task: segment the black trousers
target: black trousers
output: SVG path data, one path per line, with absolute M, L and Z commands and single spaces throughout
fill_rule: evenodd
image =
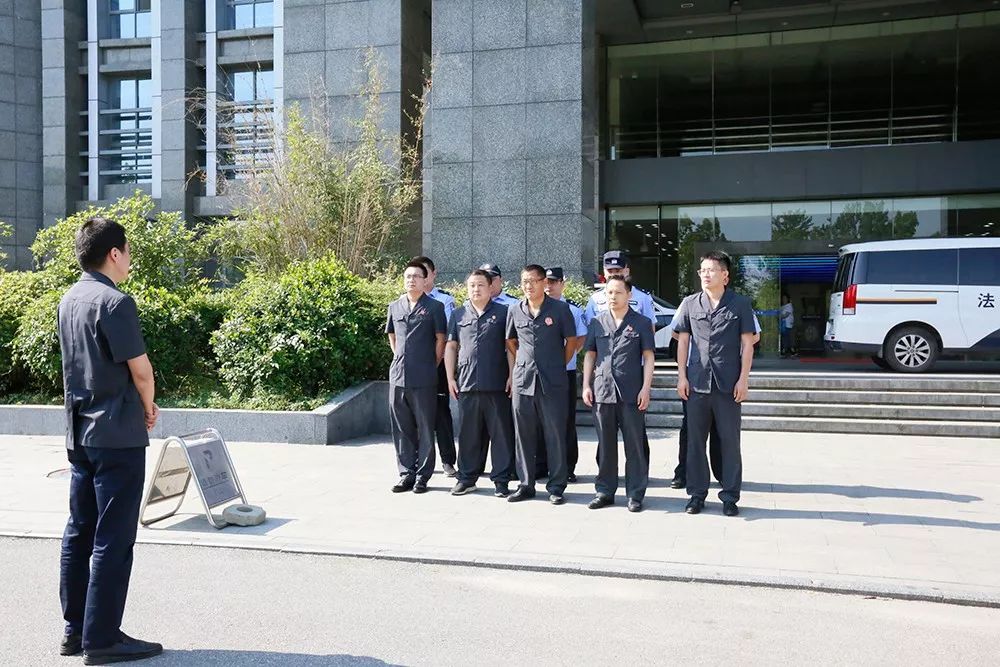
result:
M 596 403 L 593 408 L 598 440 L 598 451 L 599 469 L 595 484 L 597 493 L 614 497 L 618 488 L 618 432 L 621 431 L 626 463 L 625 471 L 626 491 L 628 498 L 642 502 L 648 485 L 649 467 L 649 450 L 645 424 L 645 415 L 634 401 L 627 404 L 619 403 Z
M 560 495 L 564 492 L 567 482 L 566 443 L 566 409 L 565 388 L 557 388 L 555 395 L 545 394 L 536 386 L 535 395 L 531 396 L 514 393 L 513 402 L 516 448 L 516 467 L 521 486 L 534 488 L 536 476 L 537 452 L 544 447 L 549 463 L 549 474 L 546 487 L 549 493 Z M 544 438 L 539 437 L 540 432 Z
M 450 408 L 450 396 L 448 387 L 446 371 L 443 362 L 438 365 L 437 409 L 435 421 L 435 435 L 442 464 L 448 464 L 453 466 L 457 463 L 454 428 L 452 414 Z
M 577 370 L 567 371 L 569 386 L 567 397 L 568 401 L 567 405 L 566 444 L 567 474 L 573 474 L 579 458 L 579 453 L 576 420 L 577 403 L 578 399 L 577 388 Z M 549 470 L 547 453 L 545 447 L 539 447 L 536 463 L 536 478 L 543 478 L 548 476 Z M 544 434 L 540 431 L 539 436 L 544 443 Z
M 688 441 L 687 431 L 688 425 L 687 402 L 682 400 L 683 418 L 678 441 L 679 446 L 678 455 L 678 463 L 674 471 L 674 478 L 679 480 L 686 481 Z M 710 426 L 709 445 L 709 458 L 712 475 L 717 482 L 721 480 L 721 455 L 719 451 L 719 437 L 714 422 Z
M 713 423 L 719 435 L 720 470 L 721 474 L 719 500 L 739 502 L 742 479 L 742 464 L 740 443 L 741 427 L 741 405 L 735 401 L 732 392 L 725 392 L 714 389 L 711 393 L 703 394 L 692 391 L 687 402 L 688 418 L 687 493 L 693 498 L 706 499 L 709 485 L 709 467 L 706 455 L 706 441 Z
M 514 462 L 514 429 L 510 398 L 503 392 L 474 392 L 459 393 L 458 402 L 460 419 L 458 453 L 458 481 L 467 484 L 475 483 L 481 473 L 487 453 L 491 454 L 492 468 L 489 478 L 495 483 L 506 483 L 515 477 Z
M 435 387 L 416 388 L 412 389 L 390 385 L 390 408 L 391 426 L 396 452 L 399 475 L 426 481 L 432 476 L 435 464 L 434 439 L 434 427 L 438 403 Z
M 71 467 L 70 496 L 70 514 L 64 533 L 61 552 L 60 593 L 66 634 L 82 634 L 83 649 L 107 648 L 118 640 L 129 584 L 143 488 L 146 447 L 118 449 L 80 447 L 67 452 Z

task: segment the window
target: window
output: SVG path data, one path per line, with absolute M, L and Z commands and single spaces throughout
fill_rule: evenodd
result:
M 832 292 L 844 292 L 852 283 L 854 275 L 854 269 L 857 262 L 858 253 L 849 253 L 840 257 L 836 274 L 832 288 Z
M 1000 286 L 1000 247 L 993 248 L 964 248 L 959 251 L 960 275 L 960 285 Z
M 228 0 L 229 10 L 229 26 L 234 29 L 242 29 L 258 27 L 268 27 L 273 26 L 273 0 Z
M 932 250 L 894 251 L 868 253 L 866 284 L 953 285 L 957 285 L 958 250 L 953 249 L 936 249 Z
M 252 171 L 266 166 L 272 152 L 273 112 L 273 72 L 269 70 L 240 70 L 227 72 L 223 77 L 222 98 L 219 103 L 218 132 L 219 170 L 226 179 L 237 179 Z
M 150 37 L 150 18 L 151 0 L 109 0 L 109 20 L 110 38 L 127 38 Z
M 147 79 L 112 79 L 106 82 L 105 104 L 101 111 L 100 149 L 101 173 L 110 183 L 135 183 L 150 182 L 152 174 L 151 152 L 152 142 L 151 114 L 152 100 L 151 80 Z

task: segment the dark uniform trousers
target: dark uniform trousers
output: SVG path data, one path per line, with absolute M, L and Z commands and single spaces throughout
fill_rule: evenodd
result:
M 537 456 L 540 446 L 545 448 L 550 467 L 546 487 L 549 493 L 560 495 L 564 492 L 567 484 L 566 433 L 566 411 L 565 388 L 555 388 L 556 396 L 544 393 L 538 383 L 533 396 L 514 393 L 513 400 L 514 423 L 516 436 L 516 466 L 521 485 L 534 488 L 536 478 Z
M 67 452 L 71 464 L 70 515 L 64 532 L 61 555 L 60 595 L 67 634 L 82 633 L 84 649 L 105 648 L 118 641 L 129 583 L 144 480 L 146 447 L 116 448 L 78 447 Z
M 614 497 L 618 488 L 618 432 L 621 431 L 626 461 L 625 476 L 627 497 L 642 503 L 648 485 L 649 465 L 649 449 L 645 426 L 645 416 L 636 403 L 626 404 L 620 401 L 616 403 L 595 403 L 593 408 L 598 440 L 598 472 L 595 482 L 595 488 L 598 493 Z
M 390 410 L 392 432 L 396 448 L 399 475 L 426 481 L 431 477 L 435 467 L 434 430 L 438 402 L 435 387 L 409 388 L 390 385 Z
M 579 453 L 576 420 L 576 415 L 578 398 L 577 389 L 577 370 L 568 370 L 568 402 L 566 432 L 566 448 L 567 470 L 568 474 L 574 473 L 579 457 Z M 546 477 L 549 471 L 546 447 L 540 447 L 537 454 L 536 469 L 536 478 Z M 539 436 L 544 443 L 544 435 L 540 430 Z
M 452 414 L 450 408 L 450 397 L 446 373 L 443 362 L 438 365 L 437 410 L 435 422 L 435 435 L 442 464 L 456 465 L 456 454 L 454 428 Z
M 713 424 L 719 437 L 719 457 L 721 472 L 719 500 L 738 502 L 742 483 L 742 465 L 740 443 L 741 419 L 741 405 L 736 402 L 732 393 L 714 389 L 710 394 L 691 391 L 687 403 L 688 440 L 687 463 L 687 492 L 693 498 L 706 499 L 709 486 L 709 467 L 706 455 L 706 442 Z
M 674 470 L 674 479 L 686 480 L 688 441 L 687 430 L 688 432 L 687 402 L 682 400 L 683 418 L 678 439 L 678 463 Z M 709 459 L 711 472 L 714 479 L 721 482 L 722 469 L 721 456 L 719 449 L 719 437 L 714 420 L 710 428 L 709 441 Z
M 489 452 L 492 463 L 490 478 L 494 483 L 506 483 L 514 478 L 514 430 L 510 399 L 505 392 L 487 392 L 473 391 L 459 393 L 458 403 L 460 419 L 458 455 L 458 481 L 467 484 L 475 483 L 485 467 L 485 460 Z

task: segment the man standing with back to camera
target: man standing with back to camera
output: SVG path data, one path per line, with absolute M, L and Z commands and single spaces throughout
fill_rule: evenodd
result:
M 63 296 L 58 308 L 58 331 L 61 351 L 67 426 L 66 446 L 71 467 L 70 516 L 64 532 L 61 560 L 60 595 L 66 627 L 60 650 L 61 655 L 84 653 L 84 664 L 99 665 L 148 658 L 162 653 L 162 645 L 131 638 L 120 630 L 128 590 L 143 486 L 148 432 L 155 425 L 159 412 L 154 400 L 154 374 L 146 353 L 135 301 L 116 287 L 129 276 L 130 248 L 123 226 L 105 218 L 90 218 L 75 235 L 76 255 L 83 272 L 78 282 Z

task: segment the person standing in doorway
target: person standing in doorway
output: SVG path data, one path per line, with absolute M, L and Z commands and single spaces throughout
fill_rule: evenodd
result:
M 576 336 L 576 327 L 569 305 L 544 295 L 545 268 L 531 264 L 522 269 L 521 285 L 526 297 L 508 311 L 506 333 L 508 350 L 515 358 L 512 374 L 512 399 L 515 425 L 516 463 L 520 484 L 516 492 L 508 497 L 509 502 L 519 502 L 535 496 L 536 453 L 540 445 L 539 430 L 543 433 L 550 468 L 547 484 L 550 502 L 558 506 L 565 502 L 563 495 L 567 484 L 566 443 L 567 380 L 566 365 L 574 351 L 573 340 Z
M 61 352 L 67 425 L 66 446 L 71 469 L 70 514 L 64 533 L 61 556 L 60 593 L 65 626 L 60 655 L 84 654 L 85 664 L 94 665 L 136 660 L 161 654 L 162 645 L 128 637 L 120 628 L 126 603 L 143 488 L 148 431 L 157 423 L 159 411 L 154 401 L 155 385 L 153 370 L 146 352 L 135 301 L 117 288 L 129 275 L 131 256 L 125 229 L 115 221 L 98 217 L 87 220 L 75 235 L 76 256 L 83 272 L 78 282 L 63 296 L 58 308 L 58 334 Z
M 788 293 L 782 293 L 782 304 L 779 310 L 779 320 L 781 349 L 780 353 L 783 357 L 793 355 L 792 334 L 795 320 L 794 315 L 794 308 Z
M 611 276 L 606 287 L 609 310 L 602 312 L 590 323 L 585 346 L 583 389 L 583 402 L 593 408 L 598 439 L 599 471 L 595 482 L 596 496 L 589 505 L 590 510 L 613 505 L 618 485 L 618 431 L 622 433 L 626 462 L 626 492 L 628 499 L 627 509 L 631 512 L 640 512 L 648 484 L 649 450 L 645 422 L 645 412 L 649 406 L 653 379 L 655 342 L 652 330 L 645 325 L 643 317 L 629 307 L 631 282 L 620 276 Z
M 450 405 L 447 379 L 443 362 L 437 367 L 437 408 L 435 420 L 435 436 L 444 474 L 448 477 L 456 477 L 456 456 L 454 426 Z M 435 286 L 437 274 L 435 263 L 427 256 L 418 256 L 410 260 L 422 264 L 428 272 L 424 287 L 426 294 L 443 305 L 446 321 L 450 318 L 455 308 L 455 299 L 447 292 Z
M 737 516 L 742 478 L 742 463 L 740 447 L 741 405 L 748 395 L 749 376 L 753 359 L 754 321 L 750 300 L 726 288 L 732 260 L 725 253 L 714 251 L 702 256 L 699 273 L 703 290 L 688 297 L 682 302 L 675 330 L 678 334 L 678 395 L 687 402 L 688 440 L 687 465 L 687 491 L 690 499 L 685 510 L 690 514 L 699 514 L 704 507 L 709 485 L 709 469 L 706 453 L 706 443 L 713 421 L 719 435 L 722 481 L 719 497 L 723 504 L 723 513 L 728 516 Z
M 424 288 L 428 270 L 421 261 L 410 261 L 404 271 L 404 295 L 388 306 L 386 331 L 393 356 L 389 371 L 391 428 L 396 450 L 399 481 L 391 488 L 394 493 L 406 492 L 425 493 L 435 465 L 434 444 L 434 429 L 437 407 L 437 368 L 443 359 L 447 324 L 443 305 L 426 294 Z

